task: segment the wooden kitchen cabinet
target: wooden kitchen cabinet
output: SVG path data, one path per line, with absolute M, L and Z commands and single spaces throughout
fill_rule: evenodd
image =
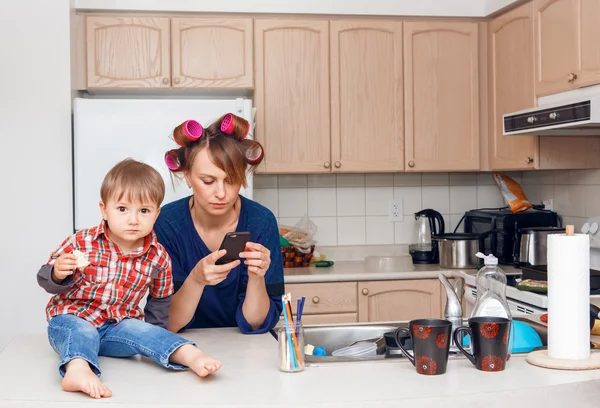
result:
M 535 12 L 534 20 L 535 38 L 535 71 L 536 75 L 535 92 L 538 97 L 600 83 L 600 24 L 600 2 L 596 0 L 534 0 Z
M 253 88 L 253 20 L 249 18 L 190 18 L 107 16 L 86 16 L 87 88 L 244 88 Z
M 360 322 L 377 322 L 410 320 L 420 318 L 439 318 L 443 316 L 442 293 L 442 287 L 438 279 L 423 279 L 419 280 L 373 281 L 358 282 L 358 317 Z
M 253 20 L 246 18 L 171 18 L 172 58 L 172 83 L 174 88 L 253 88 Z
M 170 52 L 169 18 L 114 16 L 87 16 L 86 23 L 87 88 L 169 88 L 171 83 L 170 69 L 171 65 Z
M 522 170 L 533 169 L 539 165 L 539 141 L 537 136 L 503 136 L 503 126 L 502 115 L 529 108 L 536 105 L 536 100 L 534 90 L 533 13 L 533 3 L 527 3 L 489 22 L 488 31 L 489 78 L 490 122 L 489 141 L 488 145 L 490 170 Z
M 293 298 L 297 299 L 303 296 L 306 298 L 302 316 L 302 321 L 306 324 L 321 324 L 344 323 L 358 322 L 357 289 L 357 282 L 324 282 L 322 283 L 306 283 L 286 284 L 285 289 L 286 293 L 291 293 Z M 292 313 L 296 315 L 296 303 L 291 301 L 292 307 Z
M 255 55 L 255 74 L 256 138 L 264 146 L 265 158 L 258 171 L 268 173 L 311 173 L 328 171 L 331 167 L 330 142 L 329 81 L 329 23 L 325 20 L 289 20 L 281 19 L 256 19 L 254 23 Z
M 403 59 L 402 22 L 387 20 L 336 20 L 330 22 L 331 94 L 331 159 L 333 171 L 355 171 L 359 172 L 376 171 L 404 171 L 404 150 L 403 85 Z
M 480 133 L 479 120 L 478 24 L 474 22 L 455 22 L 434 21 L 430 22 L 404 22 L 405 140 L 405 170 L 410 171 L 438 171 L 479 170 L 480 161 L 479 142 Z

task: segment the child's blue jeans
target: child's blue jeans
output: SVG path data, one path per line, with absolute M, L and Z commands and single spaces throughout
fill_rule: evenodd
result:
M 115 325 L 115 321 L 110 321 L 99 327 L 94 326 L 84 319 L 73 315 L 64 314 L 54 317 L 50 320 L 48 328 L 48 335 L 51 346 L 60 355 L 59 372 L 62 377 L 66 374 L 65 365 L 74 358 L 80 358 L 88 362 L 92 370 L 96 375 L 100 376 L 101 372 L 97 356 L 126 357 L 137 355 L 149 357 L 163 367 L 179 370 L 187 369 L 187 367 L 169 362 L 169 358 L 174 351 L 185 344 L 196 344 L 165 329 L 137 319 L 124 319 Z

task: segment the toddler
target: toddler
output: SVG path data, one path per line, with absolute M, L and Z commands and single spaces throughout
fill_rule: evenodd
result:
M 179 370 L 190 368 L 199 376 L 204 377 L 218 370 L 222 363 L 199 351 L 194 343 L 167 330 L 170 303 L 173 292 L 171 261 L 163 246 L 159 243 L 153 230 L 165 192 L 165 185 L 159 173 L 150 166 L 131 159 L 126 159 L 115 166 L 108 172 L 101 187 L 101 200 L 99 204 L 103 219 L 98 226 L 79 231 L 67 238 L 40 269 L 37 275 L 39 285 L 53 295 L 46 308 L 49 343 L 60 356 L 59 372 L 62 377 L 62 388 L 66 391 L 81 391 L 95 398 L 109 397 L 113 394 L 99 379 L 101 372 L 97 356 L 126 357 L 140 355 L 148 357 L 164 367 Z M 138 304 L 149 290 L 147 302 L 143 312 Z

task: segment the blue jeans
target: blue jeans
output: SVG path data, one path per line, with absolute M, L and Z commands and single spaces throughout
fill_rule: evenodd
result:
M 66 374 L 65 365 L 74 358 L 80 358 L 88 362 L 92 370 L 96 375 L 100 376 L 101 372 L 97 356 L 124 357 L 139 355 L 148 357 L 164 367 L 177 370 L 183 370 L 188 367 L 168 362 L 171 354 L 184 344 L 191 344 L 195 346 L 194 342 L 185 339 L 165 329 L 137 319 L 124 319 L 115 325 L 115 321 L 110 321 L 99 327 L 94 326 L 84 319 L 73 315 L 64 314 L 54 317 L 49 321 L 48 332 L 49 342 L 55 351 L 60 355 L 59 372 L 62 377 Z

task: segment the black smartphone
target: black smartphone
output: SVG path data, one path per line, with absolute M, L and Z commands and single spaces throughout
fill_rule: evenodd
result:
M 247 242 L 250 241 L 250 232 L 227 232 L 220 246 L 219 250 L 226 249 L 227 253 L 216 261 L 216 265 L 220 265 L 228 263 L 239 259 L 239 253 L 244 251 Z

